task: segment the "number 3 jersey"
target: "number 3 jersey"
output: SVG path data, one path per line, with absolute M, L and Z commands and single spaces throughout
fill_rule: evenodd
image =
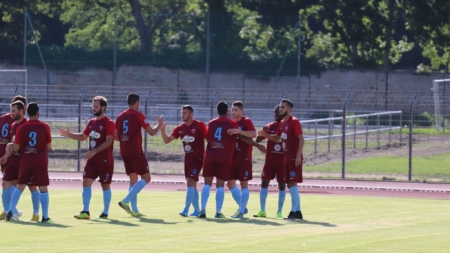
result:
M 184 123 L 179 125 L 175 128 L 171 134 L 175 139 L 181 138 L 183 145 L 186 157 L 199 158 L 203 159 L 204 153 L 204 139 L 208 138 L 206 125 L 202 122 L 197 120 L 193 120 L 192 124 L 188 126 Z
M 12 136 L 10 133 L 11 126 L 14 122 L 14 121 L 9 113 L 1 116 L 0 117 L 0 157 L 3 157 L 5 154 L 6 145 L 10 142 L 11 142 Z
M 284 151 L 284 163 L 289 163 L 295 161 L 299 146 L 299 142 L 298 135 L 303 135 L 301 125 L 298 119 L 292 116 L 291 116 L 286 120 L 282 120 L 276 134 L 281 137 L 280 139 L 282 142 L 282 147 Z
M 235 147 L 236 141 L 235 135 L 230 135 L 226 132 L 230 129 L 234 128 L 238 128 L 238 123 L 230 119 L 225 116 L 222 116 L 212 120 L 208 124 L 208 143 L 206 153 L 206 159 L 210 162 L 228 164 L 230 163 L 232 158 Z
M 89 121 L 83 133 L 89 136 L 89 151 L 99 147 L 101 145 L 106 141 L 106 136 L 111 135 L 113 138 L 115 129 L 114 122 L 106 116 L 99 120 L 94 118 Z M 106 161 L 111 164 L 113 161 L 112 150 L 113 152 L 113 143 L 108 148 L 100 152 L 95 154 L 91 159 L 98 161 Z
M 48 165 L 47 144 L 52 142 L 51 136 L 50 129 L 48 125 L 38 120 L 30 120 L 25 123 L 20 125 L 17 129 L 15 134 L 15 138 L 14 143 L 20 145 L 19 157 L 20 161 L 20 168 L 39 169 L 47 169 Z
M 138 155 L 143 154 L 142 145 L 142 137 L 141 128 L 147 129 L 150 125 L 147 120 L 145 115 L 137 111 L 132 109 L 128 109 L 118 115 L 116 119 L 115 128 L 117 131 L 118 136 L 120 140 L 120 152 L 122 157 L 129 157 Z

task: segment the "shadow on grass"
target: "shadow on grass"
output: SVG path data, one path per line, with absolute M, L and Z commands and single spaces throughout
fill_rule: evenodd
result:
M 138 226 L 137 224 L 113 219 L 107 218 L 109 219 L 91 219 L 90 221 L 98 223 L 110 224 L 114 225 L 129 226 Z
M 286 221 L 294 223 L 304 224 L 309 225 L 317 225 L 327 227 L 337 227 L 336 225 L 331 223 L 325 222 L 321 222 L 305 220 L 304 219 L 302 220 L 286 220 Z
M 178 222 L 167 222 L 162 219 L 153 219 L 141 217 L 140 219 L 139 217 L 139 220 L 140 222 L 156 224 L 167 224 L 171 225 L 178 224 Z
M 284 225 L 277 222 L 274 222 L 267 219 L 254 219 L 246 218 L 240 219 L 224 218 L 220 219 L 212 218 L 200 218 L 195 220 L 204 220 L 210 222 L 222 223 L 239 222 L 247 224 L 261 225 L 264 226 L 280 226 Z
M 57 228 L 68 228 L 73 226 L 71 226 L 55 223 L 51 223 L 33 222 L 18 222 L 14 221 L 16 222 L 11 222 L 11 223 L 19 225 L 28 226 L 48 227 Z

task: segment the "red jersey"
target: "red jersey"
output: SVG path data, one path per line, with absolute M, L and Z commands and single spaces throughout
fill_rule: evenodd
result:
M 224 116 L 222 116 L 212 120 L 208 124 L 208 130 L 207 135 L 209 140 L 206 151 L 206 159 L 211 162 L 218 163 L 229 164 L 231 161 L 236 141 L 236 137 L 227 133 L 228 130 L 234 128 L 239 128 L 237 123 Z
M 240 163 L 241 162 L 252 162 L 252 146 L 243 142 L 239 137 L 239 134 L 236 138 L 235 153 L 234 151 L 233 161 Z M 236 123 L 238 123 L 238 127 L 240 130 L 247 131 L 256 131 L 252 122 L 248 117 L 242 116 L 241 120 Z
M 284 163 L 289 163 L 293 160 L 295 161 L 299 146 L 299 142 L 298 135 L 303 135 L 301 125 L 298 119 L 292 116 L 290 116 L 286 121 L 283 119 L 280 124 L 280 126 L 276 134 L 281 137 L 282 145 L 284 152 Z
M 48 166 L 47 144 L 52 142 L 50 129 L 48 125 L 38 120 L 30 120 L 24 124 L 20 124 L 17 130 L 15 138 L 14 143 L 20 145 L 19 158 L 21 168 L 38 169 L 47 168 Z
M 99 120 L 95 118 L 91 119 L 88 123 L 83 133 L 89 136 L 89 140 L 90 144 L 89 151 L 103 144 L 106 140 L 106 136 L 114 136 L 115 126 L 112 120 L 105 116 L 105 117 Z M 113 158 L 112 154 L 113 148 L 113 143 L 108 148 L 94 155 L 91 159 L 98 161 L 108 161 L 109 164 L 113 163 Z
M 208 138 L 207 133 L 207 129 L 206 125 L 202 122 L 197 120 L 193 120 L 192 124 L 188 126 L 184 123 L 179 125 L 175 128 L 171 134 L 175 139 L 181 138 L 185 152 L 185 156 L 195 158 L 203 158 L 204 154 L 204 139 Z
M 120 152 L 122 157 L 129 156 L 134 156 L 138 154 L 143 154 L 142 145 L 142 135 L 141 128 L 147 129 L 150 125 L 145 116 L 141 113 L 133 109 L 129 109 L 124 111 L 116 117 L 115 128 L 118 133 L 120 141 Z
M 279 166 L 283 166 L 284 160 L 284 155 L 282 145 L 282 141 L 280 138 L 279 142 L 276 143 L 272 141 L 268 140 L 267 143 L 267 152 L 265 156 L 265 164 L 268 165 Z M 268 130 L 267 134 L 272 135 L 276 134 L 280 124 L 280 123 L 276 121 L 267 125 L 268 129 Z
M 22 125 L 28 121 L 26 118 L 22 118 L 24 119 L 18 124 L 15 122 L 11 125 L 10 134 L 13 142 L 18 128 L 18 127 Z M 11 160 L 17 164 L 19 163 L 19 159 L 18 154 L 13 154 L 10 158 Z
M 12 137 L 10 133 L 11 129 L 11 125 L 15 122 L 12 118 L 10 113 L 0 116 L 0 157 L 3 157 L 5 154 L 6 145 L 10 142 L 11 142 Z

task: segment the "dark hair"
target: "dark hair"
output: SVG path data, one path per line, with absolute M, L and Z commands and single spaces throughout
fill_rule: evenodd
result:
M 12 103 L 18 101 L 20 101 L 24 104 L 22 105 L 26 105 L 27 101 L 25 97 L 20 95 L 17 95 L 12 98 Z
M 18 110 L 21 111 L 19 110 L 24 110 L 25 106 L 22 101 L 18 100 L 16 101 L 12 103 L 11 102 L 11 107 L 13 106 L 17 106 Z
M 29 116 L 30 117 L 36 116 L 39 111 L 39 107 L 37 103 L 35 102 L 30 102 L 27 107 L 27 113 Z
M 274 112 L 278 111 L 279 113 L 279 107 L 281 106 L 277 105 L 276 105 L 274 109 Z
M 107 104 L 107 99 L 105 97 L 101 96 L 95 96 L 94 98 L 93 96 L 92 102 L 99 101 L 100 103 L 101 108 L 103 106 L 105 106 L 105 110 L 106 110 Z
M 293 101 L 291 101 L 287 99 L 283 99 L 282 98 L 281 103 L 285 103 L 291 108 L 295 107 L 294 106 L 292 102 Z
M 240 108 L 242 110 L 244 106 L 243 104 L 244 103 L 240 101 L 237 101 L 233 102 L 232 106 L 236 106 Z
M 228 110 L 228 106 L 226 102 L 222 101 L 220 101 L 217 105 L 217 111 L 220 116 L 224 116 L 226 115 Z
M 139 95 L 132 93 L 130 93 L 129 95 L 128 93 L 127 100 L 128 105 L 130 105 L 130 106 L 135 104 L 135 103 L 139 101 Z
M 183 110 L 186 109 L 190 111 L 192 114 L 194 111 L 194 110 L 192 106 L 190 105 L 184 105 L 182 108 Z

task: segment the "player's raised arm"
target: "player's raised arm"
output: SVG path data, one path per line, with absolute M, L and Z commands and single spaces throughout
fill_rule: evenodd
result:
M 164 122 L 164 117 L 162 114 L 160 117 L 156 116 L 155 117 L 158 123 L 153 129 L 151 126 L 149 126 L 145 129 L 147 133 L 151 135 L 152 136 L 156 135 L 156 134 L 160 129 L 161 126 Z
M 249 145 L 256 147 L 261 153 L 265 154 L 267 151 L 265 146 L 254 141 L 253 140 L 252 138 L 247 138 L 249 137 L 243 136 L 241 134 L 240 138 L 242 141 L 243 142 Z
M 60 136 L 66 137 L 70 138 L 74 140 L 83 141 L 87 139 L 88 137 L 89 136 L 84 133 L 85 132 L 81 133 L 71 133 L 68 128 L 64 129 L 62 127 L 59 131 Z
M 167 135 L 165 131 L 167 124 L 167 122 L 165 122 L 160 125 L 160 129 L 159 129 L 161 133 L 161 135 L 165 144 L 167 144 L 174 140 L 176 138 L 172 135 L 168 136 Z

